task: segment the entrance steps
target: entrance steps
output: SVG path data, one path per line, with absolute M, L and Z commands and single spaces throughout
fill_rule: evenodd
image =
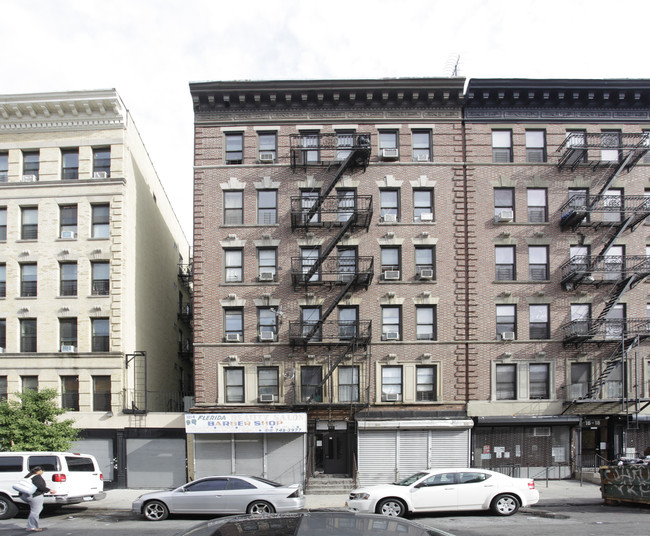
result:
M 343 494 L 347 494 L 356 487 L 353 479 L 351 478 L 339 475 L 330 475 L 321 473 L 313 476 L 308 479 L 305 492 L 307 494 L 320 495 Z

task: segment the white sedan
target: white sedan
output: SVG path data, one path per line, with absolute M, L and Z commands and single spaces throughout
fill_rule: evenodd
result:
M 401 481 L 391 484 L 370 486 L 353 490 L 350 494 L 346 505 L 351 511 L 376 513 L 391 516 L 403 516 L 409 513 L 441 511 L 490 510 L 496 514 L 505 516 L 515 514 L 519 508 L 538 503 L 539 493 L 535 488 L 534 480 L 529 478 L 513 478 L 497 472 L 482 469 L 464 468 L 436 469 L 419 472 Z

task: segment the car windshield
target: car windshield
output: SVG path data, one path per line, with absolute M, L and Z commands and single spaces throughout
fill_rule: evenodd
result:
M 249 477 L 253 480 L 258 481 L 271 486 L 274 487 L 281 487 L 284 485 L 279 483 L 265 479 L 258 477 L 257 477 L 251 476 L 253 477 Z
M 419 480 L 428 474 L 429 473 L 422 472 L 418 472 L 400 481 L 394 483 L 394 485 L 403 486 L 409 486 L 413 484 L 415 482 Z

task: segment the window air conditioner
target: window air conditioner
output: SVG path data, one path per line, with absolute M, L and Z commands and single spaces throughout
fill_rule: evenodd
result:
M 0 347 L 0 353 L 5 353 L 6 349 L 4 347 Z
M 421 222 L 428 221 L 433 221 L 433 213 L 423 213 L 421 214 L 420 215 L 420 220 Z
M 397 220 L 397 215 L 395 214 L 385 214 L 383 217 L 383 221 L 386 222 L 396 222 Z
M 259 281 L 273 281 L 274 279 L 274 273 L 272 272 L 260 272 L 259 277 Z
M 381 150 L 381 158 L 385 160 L 389 160 L 396 159 L 399 157 L 399 149 L 395 148 L 386 148 Z
M 433 269 L 421 269 L 419 275 L 420 279 L 424 280 L 428 280 L 433 279 L 434 272 Z
M 400 278 L 400 271 L 398 270 L 388 270 L 383 273 L 383 279 L 386 280 L 399 280 Z
M 262 402 L 269 403 L 274 401 L 274 395 L 270 394 L 261 394 L 259 398 L 259 401 Z
M 276 159 L 274 153 L 266 152 L 261 152 L 259 155 L 259 160 L 262 162 L 272 162 Z
M 76 352 L 76 347 L 72 345 L 62 345 L 61 348 L 61 352 L 68 353 Z
M 385 335 L 385 339 L 388 340 L 398 340 L 399 338 L 399 333 L 397 332 L 386 332 Z
M 226 341 L 229 342 L 239 342 L 240 340 L 241 335 L 238 333 L 227 333 L 226 336 Z
M 501 339 L 504 340 L 512 341 L 515 340 L 515 332 L 502 332 L 501 335 Z
M 503 210 L 501 211 L 500 211 L 497 218 L 499 222 L 509 222 L 513 221 L 514 217 L 514 212 L 511 210 Z
M 384 397 L 385 401 L 390 402 L 400 401 L 399 400 L 399 394 L 395 393 L 388 393 L 384 395 Z
M 76 233 L 73 231 L 62 231 L 61 234 L 61 238 L 64 239 L 71 239 L 76 238 Z
M 274 341 L 275 339 L 275 335 L 273 331 L 261 331 L 259 337 L 260 341 Z
M 32 174 L 27 174 L 22 176 L 22 182 L 35 182 L 38 180 L 37 179 L 36 175 Z
M 93 174 L 93 178 L 96 179 L 105 179 L 108 177 L 108 173 L 104 171 L 95 171 Z
M 426 154 L 418 154 L 416 158 L 416 161 L 421 162 L 425 161 L 423 162 L 429 161 L 429 156 Z

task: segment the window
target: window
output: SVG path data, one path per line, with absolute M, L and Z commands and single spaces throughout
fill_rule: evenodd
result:
M 273 162 L 277 160 L 277 134 L 274 132 L 261 133 L 259 135 L 259 160 L 262 162 Z
M 93 148 L 93 172 L 95 177 L 101 176 L 105 173 L 105 177 L 110 177 L 111 156 L 111 152 L 110 147 L 105 147 L 101 148 Z
M 37 352 L 37 324 L 36 319 L 19 319 L 20 327 L 20 352 Z
M 97 204 L 92 206 L 92 238 L 108 238 L 110 235 L 110 224 L 109 220 L 110 214 L 110 204 Z
M 497 336 L 502 339 L 506 340 L 510 337 L 516 337 L 516 310 L 515 305 L 496 305 L 496 322 Z
M 616 130 L 608 129 L 606 130 L 602 130 L 601 137 L 601 161 L 619 162 L 621 157 L 621 130 Z
M 571 363 L 571 376 L 570 399 L 576 399 L 586 396 L 591 382 L 591 363 L 579 363 Z
M 514 220 L 514 188 L 494 188 L 494 212 L 496 220 L 510 221 Z
M 227 133 L 225 137 L 226 153 L 226 164 L 229 165 L 242 164 L 243 160 L 243 152 L 244 148 L 243 143 L 244 138 L 243 133 Z
M 60 352 L 76 352 L 77 346 L 77 318 L 59 318 L 60 336 Z
M 26 263 L 20 265 L 21 279 L 21 297 L 37 297 L 37 265 L 34 263 Z
M 650 130 L 643 130 L 644 137 L 643 142 L 644 146 L 648 147 L 649 145 L 650 147 Z M 645 163 L 650 163 L 650 151 L 644 155 L 642 162 Z
M 243 282 L 243 249 L 224 249 L 225 275 L 225 280 L 227 283 L 238 282 Z
M 322 378 L 322 366 L 301 366 L 301 398 L 302 402 L 322 402 L 322 389 L 320 385 Z
M 321 311 L 319 307 L 301 307 L 301 315 L 302 337 L 308 337 L 315 327 L 318 327 L 310 339 L 310 341 L 318 342 L 322 340 L 322 328 L 319 326 L 320 322 Z
M 550 399 L 550 368 L 548 363 L 541 364 L 531 363 L 529 366 L 529 399 Z
M 394 222 L 399 221 L 399 190 L 380 190 L 380 214 L 383 222 Z
M 529 163 L 539 163 L 546 162 L 547 159 L 546 154 L 546 132 L 543 130 L 527 130 L 525 134 L 526 148 L 526 161 Z
M 279 399 L 279 375 L 277 367 L 260 367 L 257 369 L 258 377 L 258 395 L 261 401 L 265 397 L 273 397 L 272 401 L 277 402 Z
M 512 131 L 508 130 L 492 130 L 492 159 L 493 163 L 508 163 L 513 161 L 512 144 Z
M 3 151 L 0 155 L 0 182 L 8 182 L 8 153 Z
M 354 145 L 354 140 L 355 130 L 342 130 L 337 132 L 337 160 L 340 161 L 344 160 L 348 157 L 351 152 L 351 149 Z
M 379 154 L 381 159 L 396 160 L 399 156 L 399 148 L 398 131 L 394 130 L 379 131 Z
M 23 207 L 21 210 L 21 240 L 36 240 L 38 237 L 38 209 L 35 207 Z
M 381 387 L 381 402 L 402 402 L 402 366 L 383 366 L 381 373 L 382 384 Z
M 528 250 L 529 264 L 529 279 L 535 281 L 543 281 L 549 279 L 548 254 L 548 246 L 529 246 Z
M 7 376 L 0 376 L 0 402 L 7 400 L 8 396 Z M 17 458 L 20 460 L 21 464 L 17 469 L 18 471 L 22 471 L 22 458 Z M 5 458 L 0 463 L 7 463 L 10 461 Z M 6 470 L 4 465 L 4 467 L 0 467 L 0 472 L 4 472 Z
M 240 342 L 243 338 L 243 309 L 225 309 L 225 338 L 227 342 Z
M 0 297 L 6 297 L 6 264 L 4 263 L 0 263 Z
M 529 305 L 529 335 L 530 339 L 546 339 L 550 338 L 549 313 L 549 305 Z
M 239 225 L 243 224 L 243 191 L 226 191 L 224 194 L 224 225 Z
M 401 252 L 399 247 L 381 247 L 381 271 L 383 280 L 401 280 Z
M 354 247 L 340 247 L 337 251 L 337 261 L 338 281 L 348 281 L 353 279 L 358 270 L 357 265 L 357 249 Z
M 388 306 L 382 306 L 382 340 L 401 340 L 401 311 L 400 307 Z
M 530 188 L 527 191 L 528 221 L 532 223 L 540 223 L 548 221 L 547 212 L 547 200 L 546 189 L 534 189 Z
M 79 149 L 68 149 L 66 150 L 62 150 L 62 180 L 77 180 L 79 177 Z
M 517 367 L 513 364 L 496 364 L 496 400 L 516 400 L 517 388 L 516 377 Z
M 310 218 L 309 215 L 311 210 L 317 203 L 319 196 L 319 192 L 315 191 L 301 190 L 300 194 L 301 196 L 301 220 L 303 224 L 308 223 L 320 223 L 320 213 L 317 209 Z
M 587 206 L 589 201 L 589 190 L 585 188 L 569 188 L 569 200 L 568 207 L 570 212 L 577 211 L 577 212 L 586 213 L 585 220 L 588 221 L 590 220 L 590 215 L 587 210 Z
M 92 283 L 91 294 L 96 296 L 101 295 L 109 295 L 110 289 L 110 262 L 91 262 L 92 272 Z
M 436 279 L 435 260 L 435 247 L 431 246 L 422 247 L 422 246 L 415 247 L 415 262 L 416 276 L 420 279 L 424 280 L 429 279 L 434 280 Z
M 617 304 L 607 313 L 605 325 L 605 337 L 608 339 L 615 339 L 620 341 L 624 334 L 626 329 L 626 304 Z
M 623 190 L 616 188 L 609 188 L 603 195 L 602 201 L 605 209 L 603 216 L 603 221 L 610 223 L 614 223 L 622 221 L 623 213 L 622 214 L 623 204 Z
M 616 281 L 622 278 L 625 256 L 624 252 L 625 250 L 624 246 L 611 246 L 607 251 L 607 252 L 604 256 L 604 266 L 605 270 L 604 277 L 607 280 L 612 280 Z
M 578 163 L 583 163 L 587 162 L 586 135 L 586 130 L 579 129 L 577 130 L 567 130 L 566 135 L 567 140 L 566 143 L 567 150 L 571 152 L 566 165 L 574 165 Z
M 358 307 L 339 307 L 338 312 L 338 337 L 342 340 L 348 340 L 355 339 L 358 335 Z
M 414 222 L 430 222 L 434 221 L 433 198 L 433 190 L 429 189 L 417 189 L 413 191 L 414 215 Z
M 261 281 L 272 281 L 276 279 L 277 269 L 277 250 L 274 248 L 258 248 L 258 279 Z
M 0 241 L 6 241 L 7 237 L 7 211 L 6 207 L 0 207 Z
M 318 269 L 309 277 L 309 273 L 310 273 L 320 257 L 320 248 L 316 247 L 303 247 L 300 249 L 301 259 L 301 267 L 303 280 L 312 282 L 320 280 L 320 269 Z
M 319 140 L 320 136 L 318 131 L 303 131 L 301 134 L 301 164 L 319 163 L 320 159 L 320 150 Z
M 0 348 L 4 350 L 6 349 L 6 319 L 4 318 L 0 318 Z
M 40 156 L 38 150 L 33 152 L 23 152 L 23 176 L 26 181 L 25 176 L 34 177 L 34 180 L 38 180 L 39 176 Z
M 78 218 L 77 209 L 77 205 L 66 205 L 59 207 L 60 217 L 60 237 L 70 239 L 77 237 L 77 223 Z
M 258 307 L 258 334 L 260 342 L 272 342 L 276 340 L 277 336 L 277 320 L 276 311 L 271 308 L 265 307 Z
M 110 350 L 109 327 L 109 318 L 91 318 L 92 340 L 92 352 L 107 352 Z
M 591 304 L 571 304 L 570 308 L 571 330 L 571 335 L 587 335 L 591 329 Z
M 225 368 L 225 403 L 243 403 L 245 400 L 244 385 L 244 368 L 239 367 L 235 368 Z
M 38 391 L 38 376 L 21 376 L 21 389 L 23 393 L 29 390 Z M 30 459 L 32 458 L 34 457 L 30 457 Z
M 338 366 L 338 403 L 360 402 L 359 379 L 359 366 Z
M 495 246 L 495 278 L 497 281 L 516 280 L 515 251 L 515 246 Z
M 92 376 L 93 390 L 93 411 L 111 411 L 111 376 Z
M 421 162 L 423 161 L 427 162 L 432 161 L 432 153 L 431 130 L 414 130 L 412 136 L 413 150 L 413 160 Z
M 70 262 L 68 263 L 60 263 L 60 296 L 77 296 L 77 291 L 78 271 L 76 262 Z
M 61 407 L 70 411 L 79 411 L 79 376 L 61 376 L 61 390 L 62 394 Z
M 416 401 L 434 401 L 437 399 L 436 392 L 437 391 L 436 384 L 436 366 L 416 366 Z
M 337 199 L 337 220 L 340 222 L 346 222 L 354 215 L 356 202 L 356 190 L 346 190 L 340 189 L 336 191 Z
M 277 190 L 258 190 L 258 224 L 269 225 L 277 223 Z
M 418 306 L 416 309 L 416 336 L 417 340 L 437 340 L 436 320 L 437 322 L 436 313 L 436 306 Z

